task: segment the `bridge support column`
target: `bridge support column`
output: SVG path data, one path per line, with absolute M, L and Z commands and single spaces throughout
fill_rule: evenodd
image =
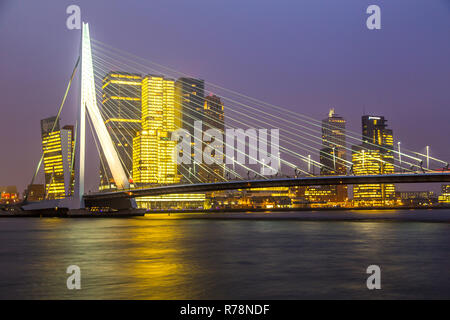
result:
M 89 24 L 83 22 L 81 38 L 81 47 L 80 100 L 78 113 L 77 136 L 77 153 L 78 165 L 75 169 L 75 188 L 74 197 L 78 203 L 79 208 L 85 208 L 84 198 L 83 200 L 85 179 L 85 146 L 86 112 L 91 120 L 102 151 L 105 157 L 118 189 L 129 188 L 129 181 L 115 149 L 109 133 L 105 125 L 97 104 L 96 98 L 94 74 L 89 29 Z M 135 207 L 135 202 L 129 201 L 128 208 Z

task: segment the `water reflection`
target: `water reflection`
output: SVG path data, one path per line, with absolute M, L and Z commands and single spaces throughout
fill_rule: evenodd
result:
M 0 224 L 0 298 L 24 298 L 41 299 L 45 298 L 124 299 L 262 299 L 266 298 L 283 299 L 309 298 L 450 297 L 449 264 L 450 235 L 448 223 L 353 222 L 273 220 L 220 220 L 184 219 L 179 216 L 151 216 L 133 219 L 3 219 Z M 376 293 L 370 292 L 365 288 L 366 267 L 371 264 L 380 264 L 383 276 L 383 290 Z M 79 265 L 82 271 L 82 290 L 72 292 L 66 288 L 66 267 L 72 264 Z

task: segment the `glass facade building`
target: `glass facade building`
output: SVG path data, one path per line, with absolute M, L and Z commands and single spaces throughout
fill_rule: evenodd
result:
M 205 134 L 209 129 L 216 129 L 220 131 L 223 137 L 225 132 L 224 115 L 224 108 L 223 104 L 218 96 L 214 95 L 206 96 L 204 103 L 203 118 L 203 130 Z M 222 164 L 214 163 L 210 164 L 206 164 L 204 160 L 200 166 L 199 171 L 199 177 L 202 182 L 215 182 L 224 181 L 224 156 L 222 152 Z M 207 146 L 207 142 L 203 142 L 202 150 L 204 151 Z M 216 156 L 213 153 L 212 156 Z
M 192 138 L 192 150 L 191 159 L 195 158 L 193 153 L 196 148 L 203 148 L 194 141 L 194 125 L 195 121 L 203 121 L 205 87 L 204 80 L 192 78 L 182 77 L 175 82 L 175 124 L 176 128 L 181 128 L 187 130 L 190 134 Z M 198 177 L 199 165 L 191 161 L 191 164 L 180 164 L 178 167 L 178 173 L 185 182 L 201 182 Z
M 172 132 L 180 127 L 179 115 L 181 111 L 177 109 L 175 89 L 175 83 L 172 79 L 168 79 L 161 76 L 147 75 L 142 79 L 142 117 L 141 122 L 142 130 L 138 132 L 133 140 L 133 178 L 136 186 L 153 184 L 157 185 L 178 183 L 180 179 L 177 169 L 178 165 L 172 155 L 178 141 L 171 141 Z M 166 209 L 171 208 L 178 209 L 203 207 L 205 203 L 205 194 L 172 194 L 159 196 L 135 198 L 140 208 L 154 209 Z
M 133 177 L 132 153 L 133 139 L 141 129 L 141 92 L 142 76 L 139 74 L 124 72 L 112 71 L 105 75 L 102 81 L 102 102 L 101 111 L 106 126 L 123 165 L 128 178 L 132 181 Z M 100 171 L 100 190 L 115 188 L 114 180 L 106 162 L 103 152 L 101 152 Z
M 133 179 L 136 184 L 147 184 L 151 183 L 160 184 L 175 183 L 179 181 L 179 177 L 177 173 L 177 164 L 173 158 L 173 152 L 177 142 L 171 140 L 171 135 L 175 128 L 175 84 L 173 80 L 165 78 L 161 76 L 147 75 L 142 81 L 142 129 L 133 140 Z
M 346 156 L 346 140 L 345 136 L 346 132 L 346 120 L 342 117 L 335 113 L 335 109 L 331 109 L 327 118 L 322 121 L 322 147 L 320 151 L 321 175 L 344 175 L 348 172 L 345 164 Z M 342 185 L 340 186 L 323 186 L 318 189 L 316 188 L 310 188 L 312 193 L 322 195 L 322 199 L 332 202 L 343 202 L 348 198 L 347 186 Z
M 320 157 L 320 161 L 323 166 L 321 168 L 321 174 L 325 175 L 332 174 L 346 174 L 346 168 L 344 160 L 346 159 L 346 140 L 345 136 L 346 124 L 346 120 L 342 117 L 336 114 L 334 109 L 331 109 L 327 118 L 322 121 L 322 147 Z

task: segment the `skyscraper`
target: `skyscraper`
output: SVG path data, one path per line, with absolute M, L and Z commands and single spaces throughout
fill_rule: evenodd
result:
M 171 141 L 171 134 L 175 129 L 175 84 L 173 80 L 165 78 L 161 76 L 147 75 L 142 81 L 142 131 L 138 132 L 136 136 L 133 140 L 133 178 L 135 183 L 156 183 L 161 184 L 178 182 L 179 178 L 177 174 L 177 165 L 173 157 L 173 151 L 176 145 L 176 141 Z
M 177 122 L 177 110 L 175 100 L 175 82 L 162 76 L 146 75 L 142 81 L 142 130 L 138 132 L 136 136 L 133 140 L 133 176 L 135 184 L 168 184 L 180 182 L 180 177 L 177 171 L 177 163 L 173 157 L 173 153 L 176 146 L 177 142 L 171 140 L 172 132 L 179 128 L 182 122 Z M 205 194 L 198 193 L 196 194 L 175 194 L 150 197 L 142 197 L 136 199 L 138 206 L 146 209 L 157 208 L 197 208 L 203 206 L 205 202 Z
M 346 159 L 346 140 L 345 136 L 346 122 L 344 118 L 335 113 L 335 109 L 331 109 L 327 118 L 322 121 L 322 148 L 320 154 L 320 161 L 322 165 L 321 170 L 321 175 L 336 174 L 346 174 L 346 168 L 344 160 Z
M 387 120 L 381 116 L 372 116 L 366 115 L 362 117 L 362 135 L 363 144 L 352 147 L 352 161 L 354 174 L 359 175 L 385 174 L 394 173 L 393 140 L 393 134 L 392 130 L 387 128 Z M 391 184 L 366 184 L 362 185 L 354 185 L 353 190 L 353 195 L 354 203 L 358 205 L 366 205 L 375 206 L 392 204 L 395 199 L 395 185 Z
M 322 148 L 320 151 L 321 175 L 345 175 L 347 170 L 345 165 L 346 155 L 346 140 L 345 136 L 346 120 L 342 117 L 335 113 L 335 109 L 331 109 L 326 119 L 322 120 Z M 344 202 L 347 198 L 347 185 L 341 185 L 339 186 L 323 186 L 321 192 L 325 192 L 329 197 L 328 201 Z
M 133 139 L 141 128 L 141 86 L 142 78 L 140 74 L 113 71 L 105 75 L 102 82 L 103 97 L 101 111 L 107 128 L 126 172 L 130 179 L 133 177 L 132 168 L 132 152 Z M 100 175 L 100 189 L 107 189 L 115 187 L 114 181 L 103 154 L 101 152 Z
M 203 130 L 205 133 L 210 129 L 216 129 L 220 131 L 223 137 L 225 129 L 224 118 L 224 108 L 223 104 L 218 96 L 214 95 L 206 96 L 204 103 L 203 118 Z M 199 177 L 202 182 L 216 182 L 224 180 L 224 165 L 218 164 L 216 163 L 206 164 L 204 160 L 199 169 Z M 203 142 L 202 151 L 204 151 L 207 143 Z M 224 158 L 222 154 L 222 163 L 224 163 Z
M 176 128 L 182 128 L 186 130 L 194 137 L 194 121 L 203 120 L 204 102 L 204 80 L 199 79 L 182 77 L 177 80 L 175 86 L 175 124 Z M 197 174 L 199 170 L 198 171 L 199 164 L 195 164 L 192 160 L 191 164 L 181 164 L 178 168 L 178 172 L 182 179 L 189 181 L 194 181 L 199 182 Z M 201 148 L 192 137 L 193 149 L 197 148 Z M 193 159 L 194 154 L 191 154 L 191 158 Z
M 70 195 L 73 190 L 73 169 L 72 171 L 74 138 L 73 137 L 73 127 L 67 126 L 60 130 L 59 121 L 56 121 L 56 117 L 52 117 L 41 120 L 41 133 L 42 141 L 45 183 L 45 195 L 47 199 L 60 199 Z
M 393 131 L 387 128 L 387 120 L 382 116 L 372 116 L 366 115 L 362 117 L 362 139 L 364 143 L 368 145 L 373 144 L 383 147 L 387 152 L 391 152 L 393 149 Z

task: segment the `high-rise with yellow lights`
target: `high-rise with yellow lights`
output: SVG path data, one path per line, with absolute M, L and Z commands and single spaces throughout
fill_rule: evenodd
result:
M 141 121 L 142 129 L 133 140 L 133 178 L 134 182 L 139 184 L 156 183 L 160 184 L 175 183 L 179 181 L 177 173 L 177 165 L 173 158 L 173 151 L 177 142 L 171 140 L 171 134 L 176 129 L 175 124 L 175 84 L 173 80 L 165 78 L 161 76 L 147 75 L 142 79 L 142 117 Z
M 132 179 L 133 175 L 132 154 L 133 139 L 141 129 L 141 92 L 142 76 L 139 74 L 124 72 L 112 71 L 104 76 L 102 83 L 102 101 L 101 110 L 106 126 L 121 160 L 128 178 Z M 102 151 L 101 153 L 100 170 L 100 189 L 106 189 L 115 188 L 114 180 Z
M 345 136 L 346 126 L 346 120 L 342 117 L 335 113 L 334 108 L 329 111 L 328 117 L 322 120 L 322 147 L 320 151 L 321 175 L 345 175 L 347 172 L 347 168 L 345 163 L 346 157 L 346 140 Z M 310 187 L 305 194 L 311 194 L 311 201 L 318 201 L 317 199 L 328 202 L 344 202 L 348 199 L 347 185 L 339 185 L 337 186 L 322 186 Z
M 387 174 L 394 173 L 393 140 L 393 134 L 392 130 L 387 128 L 386 119 L 381 116 L 369 116 L 367 115 L 362 117 L 362 123 L 363 141 L 362 145 L 353 146 L 352 151 L 353 174 L 358 175 L 366 175 Z M 395 185 L 391 184 L 366 184 L 362 185 L 353 185 L 353 199 L 356 206 L 375 206 L 392 205 L 395 201 Z
M 441 194 L 438 198 L 439 203 L 448 204 L 450 204 L 450 186 L 449 184 L 445 184 L 441 186 L 441 190 L 442 190 Z
M 181 180 L 177 170 L 177 164 L 172 155 L 178 141 L 171 141 L 171 133 L 180 127 L 181 123 L 177 119 L 177 114 L 180 110 L 176 108 L 175 95 L 175 81 L 160 76 L 148 75 L 142 79 L 142 128 L 133 140 L 133 178 L 136 185 L 149 184 L 166 184 L 177 183 Z M 196 194 L 176 194 L 135 198 L 138 206 L 142 208 L 152 209 L 183 208 L 197 208 L 205 205 L 205 193 Z
M 41 120 L 41 131 L 45 181 L 45 199 L 60 199 L 70 195 L 73 190 L 73 172 L 72 168 L 73 160 L 73 149 L 74 145 L 73 126 L 66 126 L 61 130 L 59 126 L 59 121 L 56 121 L 56 117 L 52 117 Z

